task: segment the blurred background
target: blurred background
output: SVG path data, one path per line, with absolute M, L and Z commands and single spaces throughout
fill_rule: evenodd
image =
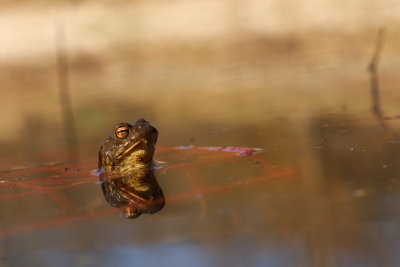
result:
M 98 144 L 118 121 L 134 121 L 139 116 L 144 117 L 162 129 L 179 125 L 179 131 L 164 131 L 160 137 L 163 144 L 180 144 L 189 142 L 189 135 L 206 144 L 204 128 L 221 130 L 225 127 L 247 128 L 281 116 L 292 118 L 322 112 L 338 112 L 344 109 L 352 113 L 367 112 L 370 108 L 369 77 L 366 69 L 375 46 L 378 28 L 385 27 L 386 37 L 382 55 L 381 74 L 382 99 L 385 111 L 390 114 L 399 112 L 396 104 L 400 97 L 397 87 L 399 63 L 397 52 L 399 41 L 399 17 L 400 5 L 391 0 L 377 1 L 282 1 L 240 0 L 138 1 L 17 1 L 1 1 L 0 20 L 0 56 L 1 106 L 2 122 L 0 126 L 1 152 L 7 154 L 26 149 L 33 150 L 57 147 L 63 139 L 63 122 L 57 63 L 59 42 L 67 54 L 69 93 L 78 144 Z
M 3 246 L 3 264 L 24 264 L 34 258 L 37 263 L 52 264 L 60 258 L 69 264 L 87 266 L 114 262 L 124 266 L 133 257 L 143 264 L 155 250 L 164 262 L 150 261 L 149 266 L 179 264 L 182 258 L 199 266 L 363 266 L 398 266 L 400 192 L 397 162 L 400 158 L 399 121 L 394 119 L 382 122 L 383 116 L 377 118 L 372 111 L 373 98 L 368 67 L 376 47 L 379 29 L 384 29 L 378 69 L 381 114 L 395 118 L 400 112 L 400 75 L 400 3 L 394 0 L 268 0 L 119 0 L 21 1 L 1 0 L 0 5 L 0 147 L 0 155 L 3 162 L 12 156 L 27 158 L 28 162 L 41 163 L 34 153 L 68 154 L 74 148 L 89 147 L 80 157 L 91 162 L 95 169 L 98 146 L 118 122 L 132 122 L 142 116 L 158 128 L 160 146 L 194 145 L 199 146 L 238 146 L 264 148 L 263 158 L 273 166 L 289 166 L 295 170 L 297 182 L 261 187 L 254 191 L 237 192 L 208 201 L 210 215 L 196 223 L 195 230 L 182 227 L 192 223 L 193 211 L 190 203 L 163 213 L 135 221 L 136 227 L 154 234 L 131 241 L 121 231 L 102 241 L 94 230 L 88 240 L 111 245 L 97 247 L 94 252 L 81 238 L 73 239 L 81 229 L 104 229 L 106 222 L 87 222 L 72 229 L 50 230 L 54 242 L 70 240 L 61 248 L 32 249 L 35 245 L 25 245 L 24 258 L 6 257 L 25 240 L 43 236 L 42 231 L 35 236 L 6 237 Z M 201 175 L 211 182 L 217 175 L 224 183 L 233 175 L 225 165 L 215 169 L 211 168 Z M 172 184 L 167 172 L 160 180 L 168 195 L 178 184 Z M 238 169 L 252 177 L 254 170 L 244 163 Z M 167 222 L 166 227 L 158 229 L 157 236 L 153 233 L 158 221 Z M 110 225 L 121 223 L 121 218 L 109 217 Z M 121 229 L 132 227 L 132 221 L 124 222 Z M 98 195 L 98 185 L 93 185 L 92 195 Z M 231 214 L 233 201 L 240 209 Z M 63 231 L 75 233 L 68 237 L 59 235 Z M 146 246 L 134 247 L 145 240 Z M 237 253 L 249 256 L 240 258 Z

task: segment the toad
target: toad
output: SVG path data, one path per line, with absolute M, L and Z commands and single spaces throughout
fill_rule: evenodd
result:
M 157 212 L 163 208 L 165 204 L 165 199 L 162 190 L 157 182 L 153 167 L 154 163 L 153 158 L 158 135 L 157 129 L 144 119 L 139 119 L 132 125 L 128 123 L 120 123 L 116 125 L 111 135 L 102 142 L 100 149 L 98 167 L 101 173 L 100 178 L 104 195 L 108 203 L 115 207 L 122 208 L 125 218 L 135 218 L 144 213 L 153 213 Z

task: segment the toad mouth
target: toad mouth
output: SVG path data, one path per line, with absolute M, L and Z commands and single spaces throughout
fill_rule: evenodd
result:
M 120 189 L 123 193 L 132 197 L 136 200 L 141 201 L 147 201 L 146 199 L 139 196 L 139 195 L 132 192 L 128 190 L 123 187 L 120 188 Z M 131 199 L 130 197 L 129 199 Z
M 130 153 L 133 149 L 140 145 L 142 142 L 146 142 L 143 138 L 129 146 L 126 150 L 121 152 L 116 155 L 116 157 L 118 160 L 125 156 L 125 155 Z

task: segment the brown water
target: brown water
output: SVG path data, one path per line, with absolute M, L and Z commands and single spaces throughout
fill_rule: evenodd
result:
M 191 148 L 183 150 L 160 145 L 156 157 L 165 167 L 157 171 L 157 176 L 166 196 L 167 206 L 157 214 L 145 215 L 133 220 L 124 219 L 117 209 L 109 207 L 103 197 L 97 177 L 90 173 L 96 166 L 96 145 L 79 148 L 67 161 L 65 151 L 49 151 L 45 154 L 32 154 L 27 158 L 3 158 L 1 180 L 1 261 L 4 266 L 24 266 L 33 262 L 38 265 L 83 266 L 133 265 L 158 266 L 188 264 L 202 266 L 396 266 L 400 260 L 397 253 L 400 191 L 397 162 L 400 157 L 400 147 L 398 139 L 383 132 L 372 118 L 364 123 L 346 114 L 318 116 L 307 122 L 295 122 L 284 118 L 273 120 L 261 125 L 238 129 L 217 127 L 214 132 L 204 132 L 204 138 L 216 143 L 224 143 L 224 136 L 237 137 L 238 132 L 245 137 L 241 143 L 263 148 L 263 152 L 253 155 L 239 156 L 231 152 L 217 152 Z
M 260 1 L 235 1 L 234 6 L 228 1 L 173 1 L 163 4 L 139 2 L 124 6 L 125 2 L 96 4 L 91 1 L 50 6 L 43 0 L 40 7 L 16 6 L 7 0 L 7 6 L 1 9 L 0 30 L 7 38 L 1 39 L 0 72 L 1 96 L 0 151 L 0 266 L 270 266 L 399 266 L 400 170 L 400 121 L 392 116 L 400 113 L 398 37 L 399 25 L 395 12 L 399 7 L 381 0 L 362 7 L 344 4 L 345 9 L 307 1 L 298 10 L 288 1 L 268 7 Z M 98 146 L 118 122 L 132 122 L 142 116 L 158 128 L 159 138 L 155 159 L 162 163 L 156 174 L 166 198 L 166 206 L 158 213 L 128 220 L 105 201 L 98 179 L 93 172 L 97 166 Z M 387 26 L 378 72 L 382 114 L 393 118 L 380 121 L 371 111 L 370 76 L 366 69 L 374 49 L 379 22 Z M 261 148 L 262 152 L 239 155 L 235 152 L 200 149 L 227 146 L 245 148 Z

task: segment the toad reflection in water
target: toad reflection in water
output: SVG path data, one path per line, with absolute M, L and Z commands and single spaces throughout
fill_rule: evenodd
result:
M 125 218 L 135 218 L 144 213 L 153 213 L 157 212 L 163 208 L 165 204 L 165 199 L 162 191 L 156 179 L 153 168 L 153 157 L 158 134 L 158 130 L 143 119 L 138 119 L 134 125 L 127 123 L 121 123 L 116 126 L 111 136 L 104 140 L 100 147 L 98 168 L 102 172 L 100 178 L 104 195 L 108 203 L 115 207 L 122 208 Z

